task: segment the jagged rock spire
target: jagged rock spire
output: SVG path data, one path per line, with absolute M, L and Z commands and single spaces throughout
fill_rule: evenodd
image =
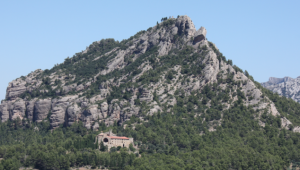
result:
M 197 44 L 195 43 L 202 41 L 200 40 L 206 39 L 206 34 L 207 32 L 205 28 L 203 27 L 201 27 L 195 34 L 193 44 Z
M 182 16 L 179 16 L 179 17 L 176 22 L 176 26 L 178 27 L 178 32 L 181 36 L 182 34 L 186 35 L 186 37 L 187 39 L 194 36 L 194 35 L 196 31 L 196 29 L 191 19 L 186 15 Z

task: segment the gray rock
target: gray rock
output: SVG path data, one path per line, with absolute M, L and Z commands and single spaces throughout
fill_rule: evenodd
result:
M 25 118 L 25 112 L 26 108 L 25 101 L 21 99 L 19 99 L 11 105 L 13 105 L 12 111 L 10 112 L 12 112 L 12 116 L 11 119 L 14 120 L 18 118 L 21 120 L 24 118 Z
M 102 73 L 100 74 L 105 75 L 109 73 L 118 68 L 122 68 L 124 65 L 124 57 L 127 53 L 127 52 L 123 50 L 119 50 L 117 56 L 112 59 L 109 62 L 108 60 L 107 68 L 109 68 L 100 72 Z
M 93 125 L 92 129 L 93 127 L 93 131 L 98 131 L 99 127 L 99 123 L 97 122 Z
M 50 119 L 50 123 L 53 128 L 57 127 L 65 122 L 66 110 L 69 105 L 69 97 L 64 97 L 60 99 L 54 99 L 52 102 L 52 106 Z
M 156 32 L 152 34 L 149 36 L 149 44 L 150 46 L 154 46 L 158 44 L 159 42 L 160 35 Z
M 158 46 L 160 47 L 158 51 L 159 52 L 158 56 L 161 56 L 169 54 L 168 53 L 172 48 L 172 44 L 169 40 L 168 42 L 164 41 L 165 42 L 160 42 L 160 44 Z
M 70 84 L 72 85 L 64 86 L 63 89 L 63 93 L 66 94 L 76 88 L 78 86 L 75 84 Z
M 282 118 L 281 119 L 281 127 L 287 129 L 289 129 L 289 125 L 293 124 L 286 118 L 284 117 Z
M 91 129 L 91 122 L 88 120 L 86 120 L 85 123 L 85 125 L 84 125 L 87 129 Z
M 26 112 L 27 118 L 31 121 L 33 121 L 34 111 L 34 106 L 37 99 L 33 99 L 29 101 L 28 101 L 26 105 Z
M 120 119 L 121 108 L 119 106 L 116 102 L 109 105 L 109 115 L 110 117 L 108 118 L 113 119 Z
M 81 113 L 81 109 L 76 103 L 72 105 L 73 106 L 68 107 L 67 112 L 67 122 L 70 127 L 74 122 L 78 122 Z
M 10 116 L 9 112 L 10 106 L 9 102 L 7 101 L 3 101 L 0 106 L 0 117 L 2 122 L 5 122 L 9 120 Z
M 205 63 L 206 65 L 204 69 L 204 77 L 206 81 L 206 83 L 210 82 L 214 83 L 213 82 L 217 81 L 217 75 L 219 72 L 219 60 L 218 60 L 216 55 L 213 51 L 209 51 L 209 52 L 205 58 L 202 63 L 204 64 Z
M 297 126 L 293 128 L 293 132 L 295 132 L 300 133 L 300 127 L 298 126 Z
M 288 98 L 290 98 L 297 102 L 300 102 L 300 78 L 298 78 L 294 79 L 290 77 L 278 78 L 270 77 L 268 82 L 262 83 L 261 82 L 262 86 L 274 92 L 280 94 L 278 95 L 284 96 Z
M 101 119 L 103 119 L 102 113 L 101 112 L 99 108 L 98 110 L 98 105 L 92 105 L 90 106 L 86 109 L 85 109 L 81 115 L 80 120 L 87 123 L 84 125 L 88 128 L 91 128 L 91 125 L 92 123 Z
M 195 36 L 193 42 L 195 44 L 201 41 L 206 39 L 206 34 L 207 32 L 205 28 L 203 27 L 201 27 L 195 34 Z
M 8 88 L 7 86 L 6 99 L 11 99 L 11 100 L 15 99 L 20 96 L 20 95 L 26 91 L 26 82 L 22 80 L 20 78 L 18 79 L 13 81 L 9 83 Z
M 176 25 L 178 28 L 178 33 L 181 35 L 185 35 L 185 40 L 190 40 L 191 37 L 193 37 L 196 31 L 194 24 L 193 24 L 191 19 L 188 16 L 184 15 L 185 16 L 180 16 L 176 21 Z
M 81 84 L 76 87 L 76 91 L 82 91 L 84 89 L 84 85 Z
M 171 32 L 172 32 L 173 35 L 176 35 L 178 32 L 178 27 L 173 27 Z
M 47 118 L 48 115 L 51 108 L 51 99 L 40 99 L 36 101 L 34 105 L 34 113 L 33 117 L 34 121 L 41 122 L 43 119 Z
M 105 118 L 106 118 L 108 114 L 108 106 L 107 102 L 103 102 L 102 104 L 101 102 L 101 111 L 104 119 Z

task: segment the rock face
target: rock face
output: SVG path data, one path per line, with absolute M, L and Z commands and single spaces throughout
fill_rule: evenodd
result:
M 288 98 L 290 98 L 300 103 L 300 77 L 298 77 L 294 79 L 290 77 L 279 78 L 271 77 L 270 77 L 268 82 L 262 83 L 261 82 L 262 86 L 274 92 L 280 94 L 278 95 L 284 96 Z
M 10 82 L 7 88 L 6 97 L 8 99 L 15 99 L 20 95 L 26 91 L 26 85 L 25 87 L 26 82 L 21 80 L 22 79 L 17 79 L 19 80 L 15 80 L 11 82 Z
M 184 35 L 187 36 L 183 39 L 188 40 L 192 37 L 193 37 L 196 31 L 196 29 L 192 21 L 189 17 L 185 15 L 186 16 L 181 16 L 177 19 L 176 24 L 177 29 L 178 27 L 178 31 L 179 35 Z
M 73 98 L 68 97 L 64 97 L 60 99 L 54 99 L 52 100 L 51 111 L 50 122 L 52 127 L 54 128 L 64 123 L 66 118 L 65 119 L 66 115 L 67 107 L 68 107 L 70 103 L 69 100 Z
M 193 43 L 196 44 L 196 43 L 206 39 L 206 34 L 207 32 L 205 28 L 203 27 L 201 27 L 195 34 L 195 39 L 194 37 Z
M 91 44 L 84 52 L 78 53 L 71 58 L 66 59 L 65 62 L 47 71 L 37 70 L 24 77 L 19 78 L 9 83 L 6 95 L 6 99 L 1 102 L 0 109 L 0 118 L 2 122 L 18 119 L 36 122 L 49 121 L 52 128 L 63 126 L 70 126 L 76 122 L 82 121 L 84 126 L 89 129 L 98 130 L 99 126 L 110 126 L 116 123 L 121 124 L 135 117 L 142 121 L 145 116 L 161 112 L 171 112 L 175 105 L 179 105 L 190 110 L 194 110 L 199 116 L 207 111 L 200 108 L 199 103 L 204 104 L 206 109 L 213 105 L 213 101 L 200 96 L 206 87 L 217 86 L 213 89 L 221 90 L 220 95 L 227 94 L 222 103 L 221 112 L 234 106 L 234 102 L 242 100 L 243 104 L 257 110 L 260 114 L 265 111 L 275 116 L 280 116 L 273 102 L 263 95 L 253 82 L 222 56 L 217 47 L 206 39 L 207 30 L 203 26 L 197 31 L 191 19 L 187 16 L 180 16 L 176 19 L 170 18 L 145 31 L 141 31 L 127 40 L 120 42 L 109 39 L 98 41 Z M 296 85 L 300 79 L 283 78 L 283 79 L 270 78 L 270 81 L 262 85 L 274 87 L 275 91 L 290 95 L 296 99 L 299 87 Z M 282 128 L 287 128 L 291 125 L 290 121 L 282 116 Z M 216 124 L 212 124 L 209 128 L 212 132 Z M 193 101 L 194 96 L 198 96 L 197 101 Z M 238 93 L 243 99 L 237 98 Z M 261 119 L 258 115 L 255 119 Z M 295 131 L 299 131 L 298 127 Z
M 37 100 L 34 105 L 34 108 L 33 121 L 41 122 L 42 121 L 46 118 L 47 118 L 48 115 L 50 111 L 51 107 L 51 99 L 43 99 L 41 100 Z
M 10 106 L 8 102 L 5 101 L 1 103 L 0 107 L 0 111 L 1 121 L 4 122 L 8 120 L 9 120 L 10 116 L 9 109 L 10 111 Z
M 81 113 L 81 109 L 78 105 L 78 103 L 77 105 L 76 103 L 72 105 L 67 108 L 67 112 L 66 119 L 67 117 L 66 121 L 67 125 L 71 126 L 74 123 L 79 121 L 79 118 Z

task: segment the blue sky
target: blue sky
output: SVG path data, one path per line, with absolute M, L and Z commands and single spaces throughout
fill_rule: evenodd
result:
M 247 71 L 253 76 L 256 81 L 263 82 L 267 81 L 269 77 L 280 77 L 289 76 L 295 78 L 300 75 L 300 69 L 299 65 L 300 59 L 299 51 L 300 39 L 300 24 L 299 20 L 300 14 L 300 0 L 283 1 L 271 0 L 260 1 L 256 0 L 248 1 L 237 1 L 223 0 L 203 1 L 199 0 L 191 1 L 185 0 L 159 1 L 155 0 L 147 1 L 140 0 L 134 1 L 99 1 L 75 1 L 59 1 L 55 0 L 49 1 L 8 1 L 0 0 L 0 71 L 1 75 L 0 84 L 0 100 L 5 98 L 6 88 L 9 82 L 36 69 L 51 69 L 55 64 L 63 62 L 65 58 L 83 50 L 93 42 L 105 38 L 112 38 L 119 40 L 126 39 L 138 32 L 153 26 L 163 17 L 169 16 L 188 15 L 193 21 L 197 29 L 203 26 L 208 30 L 207 39 L 214 42 L 227 59 L 232 59 L 234 64 Z

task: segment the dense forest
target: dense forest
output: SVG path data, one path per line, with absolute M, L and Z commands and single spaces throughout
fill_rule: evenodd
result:
M 65 169 L 89 165 L 93 168 L 100 167 L 106 167 L 110 169 L 286 169 L 292 162 L 294 166 L 298 165 L 300 156 L 299 151 L 300 147 L 299 134 L 286 129 L 280 129 L 280 119 L 266 113 L 262 116 L 266 126 L 262 128 L 254 117 L 256 111 L 237 102 L 233 108 L 225 111 L 220 126 L 216 126 L 216 131 L 209 132 L 206 124 L 212 120 L 216 123 L 220 119 L 217 102 L 215 107 L 208 110 L 206 115 L 197 116 L 192 108 L 188 108 L 190 102 L 196 102 L 200 109 L 206 107 L 202 102 L 198 103 L 196 98 L 191 97 L 186 98 L 178 92 L 178 98 L 182 100 L 182 104 L 178 103 L 174 108 L 174 114 L 167 112 L 158 113 L 152 116 L 146 116 L 147 122 L 142 122 L 137 117 L 133 116 L 130 121 L 126 122 L 127 126 L 125 129 L 116 123 L 113 127 L 108 128 L 102 123 L 99 130 L 106 131 L 110 128 L 118 135 L 133 137 L 136 144 L 139 148 L 139 154 L 135 154 L 128 148 L 122 148 L 118 151 L 114 150 L 108 151 L 104 148 L 95 144 L 95 137 L 98 132 L 94 132 L 83 127 L 81 123 L 76 123 L 70 127 L 60 127 L 52 131 L 48 122 L 32 124 L 18 120 L 0 124 L 0 157 L 4 159 L 0 163 L 0 169 L 17 169 L 21 166 L 42 169 Z M 276 95 L 269 91 L 265 90 L 266 94 L 270 96 L 280 109 L 285 110 L 287 106 L 292 106 L 288 109 L 299 107 L 300 104 Z M 215 90 L 208 87 L 196 96 L 206 95 L 212 92 L 212 99 L 217 100 L 218 96 L 214 96 Z

